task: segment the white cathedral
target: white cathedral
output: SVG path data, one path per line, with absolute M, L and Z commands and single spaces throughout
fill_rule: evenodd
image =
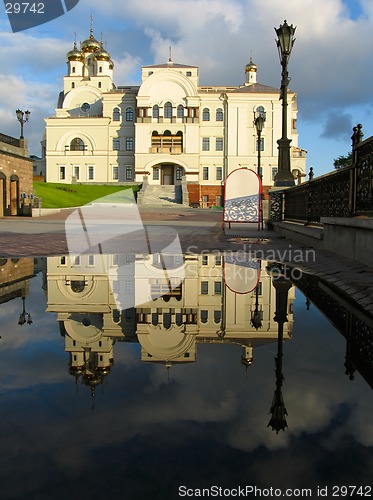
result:
M 281 136 L 282 106 L 279 99 L 280 89 L 257 83 L 257 66 L 250 60 L 245 69 L 246 77 L 244 84 L 236 86 L 199 86 L 199 67 L 173 63 L 171 56 L 166 63 L 142 67 L 141 86 L 115 86 L 113 79 L 114 64 L 109 53 L 95 37 L 91 27 L 89 37 L 77 47 L 76 41 L 67 55 L 67 74 L 64 78 L 64 88 L 59 97 L 55 116 L 46 119 L 45 152 L 47 181 L 65 183 L 143 183 L 145 179 L 148 185 L 184 185 L 183 191 L 188 193 L 189 203 L 203 201 L 205 206 L 221 205 L 224 180 L 236 168 L 250 168 L 262 176 L 264 193 L 272 186 L 278 167 L 278 140 Z M 291 167 L 294 178 L 300 182 L 305 175 L 306 163 L 306 151 L 298 147 L 296 93 L 288 91 L 288 136 L 291 140 Z M 254 120 L 256 112 L 264 114 L 266 118 L 259 145 Z M 258 146 L 260 150 L 261 168 L 258 172 Z

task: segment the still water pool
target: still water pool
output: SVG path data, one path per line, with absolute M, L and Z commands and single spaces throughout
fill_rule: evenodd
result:
M 338 496 L 371 497 L 373 463 L 372 382 L 372 319 L 335 290 L 313 277 L 297 275 L 296 279 L 271 263 L 247 259 L 239 262 L 217 254 L 180 256 L 86 255 L 72 260 L 67 256 L 32 259 L 1 259 L 0 298 L 0 440 L 1 444 L 0 499 L 94 499 L 98 498 L 153 499 L 175 499 L 184 497 L 285 496 L 316 498 Z

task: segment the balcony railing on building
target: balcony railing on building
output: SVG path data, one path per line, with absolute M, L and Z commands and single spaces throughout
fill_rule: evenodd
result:
M 351 165 L 314 179 L 311 169 L 310 180 L 298 186 L 281 191 L 271 191 L 271 198 L 270 217 L 271 221 L 289 221 L 307 224 L 321 225 L 321 218 L 330 217 L 373 216 L 373 136 L 362 142 L 361 125 L 354 128 L 353 143 L 353 161 Z
M 149 153 L 156 153 L 179 154 L 183 154 L 183 138 L 181 133 L 176 135 L 152 135 L 151 145 Z

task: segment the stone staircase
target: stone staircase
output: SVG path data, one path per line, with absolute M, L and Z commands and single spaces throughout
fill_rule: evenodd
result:
M 138 203 L 146 205 L 166 206 L 170 206 L 182 203 L 182 195 L 181 186 L 169 185 L 151 185 L 147 184 L 138 194 Z

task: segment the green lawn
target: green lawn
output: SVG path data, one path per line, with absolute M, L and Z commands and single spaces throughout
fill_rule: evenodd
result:
M 42 199 L 42 208 L 64 208 L 81 206 L 98 199 L 117 192 L 129 189 L 138 190 L 139 186 L 92 185 L 70 184 L 49 183 L 41 182 L 34 182 L 33 185 L 34 195 Z

